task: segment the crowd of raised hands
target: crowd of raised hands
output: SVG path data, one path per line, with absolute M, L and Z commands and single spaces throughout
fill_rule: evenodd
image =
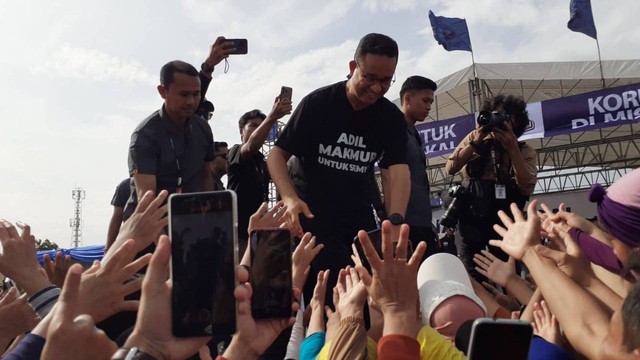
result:
M 44 257 L 42 266 L 37 262 L 34 237 L 28 225 L 0 220 L 0 272 L 17 285 L 2 292 L 0 300 L 0 339 L 5 359 L 98 359 L 125 358 L 119 353 L 136 347 L 156 359 L 212 358 L 207 345 L 210 338 L 175 338 L 171 326 L 170 242 L 162 230 L 167 224 L 167 193 L 163 191 L 156 196 L 150 192 L 144 194 L 134 214 L 123 226 L 116 241 L 102 259 L 85 268 L 58 253 L 54 258 Z M 475 256 L 476 271 L 488 280 L 480 284 L 469 278 L 487 317 L 511 317 L 529 321 L 537 338 L 556 347 L 563 358 L 582 357 L 593 359 L 640 358 L 640 291 L 633 285 L 637 281 L 638 251 L 633 239 L 618 239 L 617 233 L 569 212 L 561 205 L 557 213 L 533 200 L 524 213 L 512 205 L 512 216 L 499 212 L 501 223 L 494 227 L 502 239 L 491 240 L 490 245 L 501 249 L 510 256 L 505 262 L 486 250 Z M 313 297 L 303 300 L 301 293 L 314 258 L 323 248 L 310 233 L 304 234 L 292 255 L 292 291 L 295 299 L 288 319 L 255 320 L 251 313 L 252 290 L 249 280 L 249 249 L 237 269 L 237 282 L 235 291 L 237 331 L 219 359 L 257 359 L 287 327 L 293 327 L 287 353 L 294 359 L 346 359 L 376 356 L 380 359 L 464 359 L 466 350 L 445 335 L 421 309 L 423 302 L 418 274 L 427 245 L 422 242 L 409 254 L 408 225 L 402 225 L 397 238 L 389 221 L 382 224 L 381 254 L 376 251 L 366 232 L 360 231 L 357 236 L 371 270 L 364 267 L 355 248 L 352 257 L 354 264 L 339 271 L 337 283 L 329 284 L 329 270 L 318 272 Z M 137 311 L 135 325 L 120 349 L 96 324 L 122 311 Z M 265 204 L 250 218 L 249 231 L 284 226 L 285 205 L 278 203 L 269 210 Z M 135 258 L 138 252 L 153 243 L 157 244 L 154 253 Z M 516 262 L 523 262 L 530 274 L 526 278 L 516 271 Z M 138 291 L 142 293 L 139 300 L 130 300 L 127 296 Z M 333 298 L 333 308 L 324 303 L 328 292 Z M 532 345 L 528 358 L 535 358 L 537 348 Z M 147 266 L 145 276 L 136 275 Z

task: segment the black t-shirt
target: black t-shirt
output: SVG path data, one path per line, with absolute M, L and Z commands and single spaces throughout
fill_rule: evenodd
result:
M 126 178 L 120 182 L 117 186 L 111 201 L 111 206 L 117 207 L 124 208 L 130 196 L 131 191 L 130 186 L 131 178 Z
M 386 98 L 382 98 L 372 105 L 362 110 L 354 111 L 346 95 L 346 82 L 344 81 L 314 91 L 303 99 L 293 113 L 276 144 L 280 148 L 300 158 L 307 182 L 307 203 L 316 217 L 306 226 L 304 230 L 318 232 L 337 232 L 354 234 L 359 229 L 371 229 L 375 226 L 368 183 L 369 179 L 368 171 L 384 151 L 388 165 L 406 163 L 406 123 L 400 110 Z
M 238 223 L 239 235 L 242 239 L 246 237 L 249 218 L 260 206 L 262 202 L 267 201 L 268 188 L 270 179 L 265 160 L 263 155 L 260 152 L 246 159 L 240 159 L 240 153 L 241 145 L 235 145 L 229 149 L 227 156 L 227 188 L 236 192 L 238 201 Z

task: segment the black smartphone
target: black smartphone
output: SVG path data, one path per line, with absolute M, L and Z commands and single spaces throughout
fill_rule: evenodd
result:
M 381 229 L 376 229 L 366 232 L 371 242 L 379 257 L 383 259 L 382 248 L 382 242 Z M 371 273 L 371 267 L 366 257 L 363 249 L 357 236 L 353 240 L 360 258 L 364 267 Z M 413 251 L 413 246 L 410 240 L 408 243 L 407 255 L 407 259 L 411 258 Z M 397 243 L 398 242 L 393 241 L 394 256 Z
M 517 320 L 501 319 L 482 318 L 474 320 L 471 330 L 470 340 L 467 355 L 467 360 L 527 360 L 528 354 L 533 333 L 533 329 L 529 322 Z
M 232 42 L 233 46 L 232 47 L 236 50 L 234 50 L 228 53 L 231 55 L 244 55 L 248 53 L 248 43 L 247 39 L 225 39 L 225 42 Z
M 253 231 L 250 236 L 250 247 L 251 269 L 250 281 L 253 291 L 251 300 L 253 317 L 257 319 L 288 318 L 292 316 L 292 304 L 293 300 L 292 287 L 292 238 L 288 229 L 265 229 Z
M 279 96 L 280 99 L 286 99 L 290 101 L 291 101 L 292 97 L 292 88 L 290 87 L 282 86 L 281 88 L 281 92 Z
M 169 197 L 169 231 L 172 249 L 171 274 L 173 284 L 172 299 L 172 316 L 173 332 L 176 337 L 219 336 L 232 335 L 236 330 L 236 305 L 233 293 L 236 284 L 237 250 L 237 202 L 235 192 L 231 191 L 200 192 L 199 193 L 173 194 Z

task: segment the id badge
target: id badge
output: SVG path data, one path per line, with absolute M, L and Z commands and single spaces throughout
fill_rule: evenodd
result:
M 506 199 L 506 187 L 505 185 L 496 183 L 495 186 L 495 198 L 498 199 Z

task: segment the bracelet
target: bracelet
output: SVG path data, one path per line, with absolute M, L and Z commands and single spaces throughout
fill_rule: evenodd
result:
M 111 358 L 111 360 L 156 360 L 154 357 L 142 351 L 136 347 L 131 348 L 121 348 L 117 350 Z

